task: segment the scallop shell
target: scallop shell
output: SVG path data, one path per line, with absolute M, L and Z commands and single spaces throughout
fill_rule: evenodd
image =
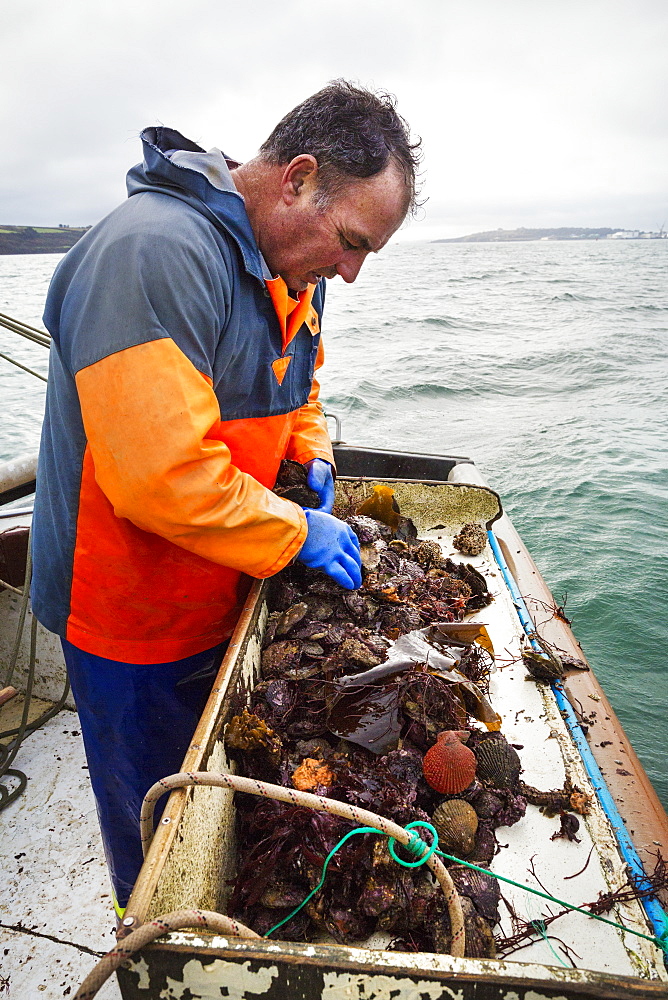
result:
M 434 790 L 442 794 L 457 794 L 469 786 L 475 777 L 476 765 L 476 758 L 472 751 L 463 745 L 455 731 L 446 731 L 439 733 L 436 744 L 427 751 L 423 761 L 423 771 L 425 779 Z
M 447 853 L 460 857 L 465 857 L 473 851 L 475 844 L 475 837 L 478 826 L 478 817 L 472 806 L 460 799 L 452 799 L 441 804 L 435 811 L 432 817 L 432 822 L 439 835 L 439 846 Z
M 477 776 L 483 781 L 495 788 L 511 788 L 516 784 L 521 770 L 521 762 L 517 753 L 501 734 L 495 736 L 481 741 L 475 749 L 475 753 L 477 760 Z

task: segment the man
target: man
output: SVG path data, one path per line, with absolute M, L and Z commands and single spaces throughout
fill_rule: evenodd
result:
M 252 161 L 239 166 L 216 149 L 207 152 L 169 128 L 148 128 L 142 135 L 145 161 L 128 173 L 128 200 L 84 236 L 56 268 L 43 317 L 53 339 L 33 530 L 33 608 L 41 623 L 60 635 L 76 701 L 118 910 L 122 913 L 141 863 L 137 816 L 144 793 L 157 779 L 179 769 L 252 578 L 271 577 L 296 557 L 353 590 L 361 584 L 359 547 L 351 529 L 333 516 L 333 456 L 313 372 L 324 360 L 319 334 L 326 277 L 354 281 L 368 253 L 382 249 L 415 202 L 416 150 L 391 100 L 337 80 L 287 114 Z M 271 492 L 282 458 L 303 462 L 322 507 L 306 511 Z

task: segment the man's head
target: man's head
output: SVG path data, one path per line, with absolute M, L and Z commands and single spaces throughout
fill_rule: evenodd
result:
M 367 254 L 381 249 L 416 205 L 416 173 L 419 160 L 419 142 L 411 142 L 408 127 L 396 111 L 394 101 L 388 94 L 376 94 L 343 81 L 334 81 L 287 114 L 261 147 L 259 157 L 235 171 L 235 179 L 246 200 L 248 213 L 261 249 L 272 272 L 281 275 L 291 289 L 301 290 L 321 277 L 341 275 L 346 282 L 354 281 Z

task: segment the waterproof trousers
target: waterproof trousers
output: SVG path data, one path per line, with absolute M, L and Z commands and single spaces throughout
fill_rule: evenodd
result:
M 117 911 L 125 909 L 143 860 L 139 831 L 139 817 L 144 794 L 160 778 L 178 772 L 213 684 L 226 644 L 177 661 L 155 664 L 132 664 L 108 659 L 85 652 L 62 639 L 63 649 L 79 717 L 91 782 L 95 798 L 106 858 L 111 877 Z M 161 816 L 167 798 L 166 794 L 156 805 L 156 820 Z

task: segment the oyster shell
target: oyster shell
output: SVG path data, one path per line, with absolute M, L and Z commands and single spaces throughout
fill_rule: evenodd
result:
M 499 922 L 498 904 L 501 896 L 498 880 L 490 874 L 488 875 L 463 866 L 455 865 L 447 869 L 459 894 L 469 898 L 480 915 L 493 925 Z
M 308 610 L 308 605 L 304 602 L 300 602 L 291 606 L 285 611 L 281 613 L 276 625 L 275 636 L 282 636 L 287 633 L 303 620 Z

